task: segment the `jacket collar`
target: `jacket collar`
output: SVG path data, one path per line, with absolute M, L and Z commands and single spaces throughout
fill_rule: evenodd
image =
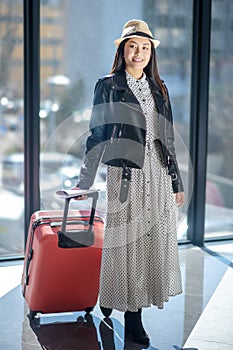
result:
M 154 98 L 155 102 L 160 113 L 163 113 L 164 103 L 165 101 L 163 95 L 154 78 L 152 77 L 146 77 L 147 81 L 148 81 L 151 88 L 152 94 Z M 132 92 L 131 91 L 128 86 L 126 79 L 126 75 L 125 71 L 117 71 L 112 75 L 113 81 L 113 88 L 116 90 L 120 90 L 125 92 L 128 91 Z M 135 102 L 139 103 L 135 96 Z
M 127 83 L 126 79 L 126 75 L 124 71 L 118 71 L 113 74 L 113 80 L 115 85 L 114 88 L 121 89 L 121 90 L 123 89 L 124 90 L 129 89 Z
M 127 83 L 126 78 L 126 74 L 124 70 L 123 70 L 115 72 L 112 76 L 113 76 L 113 80 L 115 84 L 115 88 L 124 89 L 129 89 Z M 161 91 L 154 78 L 153 77 L 149 77 L 147 76 L 146 78 L 154 92 L 159 95 L 163 96 Z
M 158 109 L 159 113 L 164 114 L 164 109 L 165 101 L 166 101 L 163 95 L 154 78 L 153 77 L 149 77 L 147 78 L 151 88 L 151 91 Z

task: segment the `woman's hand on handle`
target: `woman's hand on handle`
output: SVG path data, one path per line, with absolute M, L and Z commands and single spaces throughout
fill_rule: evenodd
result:
M 83 200 L 87 199 L 87 196 L 83 195 L 84 196 L 80 196 L 76 198 L 74 199 L 76 200 Z M 79 190 L 81 189 L 77 186 L 76 186 L 71 189 L 73 190 Z

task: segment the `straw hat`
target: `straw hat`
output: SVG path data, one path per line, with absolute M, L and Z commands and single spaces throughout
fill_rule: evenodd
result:
M 123 40 L 133 37 L 142 37 L 150 39 L 153 44 L 155 49 L 160 43 L 160 41 L 153 38 L 152 32 L 150 31 L 148 26 L 146 22 L 139 20 L 134 19 L 129 21 L 124 25 L 122 33 L 121 38 L 116 39 L 114 42 L 117 47 L 118 47 Z

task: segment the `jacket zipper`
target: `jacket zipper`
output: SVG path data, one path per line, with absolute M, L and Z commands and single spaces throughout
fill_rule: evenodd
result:
M 166 130 L 167 122 L 166 113 L 165 106 L 165 102 L 163 107 L 164 115 L 164 134 L 165 138 L 164 136 L 165 146 L 165 152 L 169 151 L 168 150 L 167 143 L 166 132 L 167 128 Z M 167 162 L 167 166 L 169 167 L 170 163 L 170 156 L 165 154 L 165 162 Z
M 120 126 L 119 130 L 118 135 L 116 135 L 117 133 L 117 125 L 114 125 L 111 136 L 110 141 L 111 145 L 116 137 L 118 139 L 117 142 L 118 144 L 120 141 L 121 136 L 122 138 L 122 132 L 123 124 L 120 124 Z
M 121 123 L 120 128 L 118 135 L 118 144 L 120 141 L 121 136 L 122 138 L 122 133 L 123 123 L 122 125 Z
M 115 124 L 112 131 L 112 134 L 110 139 L 110 143 L 112 144 L 115 137 L 117 127 Z

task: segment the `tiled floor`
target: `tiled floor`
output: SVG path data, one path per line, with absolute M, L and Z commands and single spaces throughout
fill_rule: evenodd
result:
M 183 281 L 183 294 L 170 299 L 163 310 L 159 310 L 154 307 L 143 310 L 143 317 L 144 325 L 151 340 L 149 350 L 233 350 L 233 303 L 232 299 L 233 277 L 232 263 L 233 257 L 233 242 L 226 243 L 210 244 L 204 249 L 191 246 L 180 246 L 180 259 Z M 123 313 L 114 310 L 110 319 L 104 319 L 97 304 L 91 315 L 87 316 L 83 312 L 47 315 L 40 315 L 40 318 L 30 322 L 27 316 L 28 308 L 22 296 L 20 284 L 22 269 L 22 262 L 0 263 L 0 350 L 31 350 L 36 349 L 59 350 L 71 350 L 75 349 L 90 350 L 102 349 L 107 350 L 140 350 L 144 348 L 135 344 L 124 344 L 124 332 Z

